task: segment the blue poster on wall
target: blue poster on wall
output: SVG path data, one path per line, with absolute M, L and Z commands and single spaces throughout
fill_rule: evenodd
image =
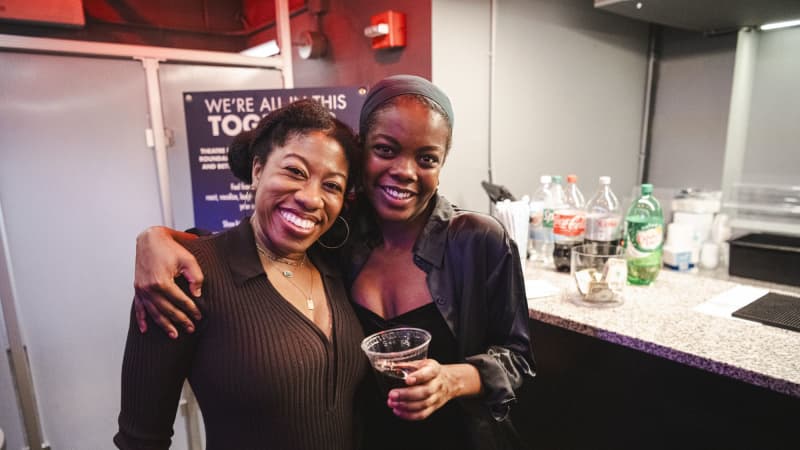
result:
M 216 232 L 236 226 L 244 216 L 250 215 L 253 208 L 253 194 L 249 185 L 234 177 L 228 166 L 227 148 L 235 135 L 255 127 L 261 118 L 273 110 L 300 99 L 309 98 L 317 100 L 338 118 L 356 130 L 361 107 L 367 90 L 362 87 L 321 87 L 315 88 L 211 92 L 191 92 L 183 93 L 195 223 L 197 228 Z

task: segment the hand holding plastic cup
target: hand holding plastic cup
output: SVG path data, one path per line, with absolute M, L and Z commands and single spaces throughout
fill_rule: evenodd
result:
M 425 359 L 431 339 L 430 333 L 423 329 L 407 327 L 389 329 L 373 334 L 367 337 L 362 341 L 361 348 L 367 356 L 376 374 L 379 385 L 386 395 L 392 389 L 406 386 L 405 380 L 408 374 L 416 370 L 416 366 L 409 363 Z

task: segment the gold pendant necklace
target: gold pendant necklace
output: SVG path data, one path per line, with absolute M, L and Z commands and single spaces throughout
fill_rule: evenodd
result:
M 297 289 L 306 299 L 306 307 L 309 311 L 313 311 L 315 308 L 315 303 L 313 299 L 313 294 L 314 282 L 313 271 L 309 268 L 309 274 L 310 290 L 308 294 L 295 283 L 292 279 L 294 276 L 294 271 L 286 269 L 282 271 L 276 267 L 275 269 L 285 277 L 287 281 Z M 294 261 L 279 257 L 272 254 L 258 244 L 256 244 L 258 252 L 266 257 L 270 261 L 296 267 L 299 269 L 305 266 L 307 255 L 305 253 L 300 261 Z M 271 267 L 272 265 L 267 266 Z
M 306 301 L 306 308 L 310 311 L 314 311 L 315 305 L 313 298 L 313 294 L 314 282 L 313 273 L 309 267 L 309 274 L 310 290 L 308 294 L 303 290 L 293 281 L 291 276 L 286 276 L 286 274 L 282 273 L 291 284 L 305 297 Z

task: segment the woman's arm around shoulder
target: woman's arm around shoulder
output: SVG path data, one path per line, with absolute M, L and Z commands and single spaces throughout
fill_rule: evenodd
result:
M 192 300 L 174 281 L 177 276 L 181 275 L 189 282 L 189 291 L 196 297 L 201 296 L 201 286 L 203 282 L 203 274 L 194 256 L 181 245 L 197 238 L 194 234 L 182 232 L 165 227 L 156 226 L 149 228 L 137 236 L 136 250 L 134 310 L 136 314 L 136 322 L 141 333 L 147 332 L 148 324 L 144 317 L 148 316 L 172 338 L 177 338 L 178 332 L 174 325 L 179 325 L 188 332 L 195 331 L 190 316 L 197 321 L 201 318 L 200 312 Z

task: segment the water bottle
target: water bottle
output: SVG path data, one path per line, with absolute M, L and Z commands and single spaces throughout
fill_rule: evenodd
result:
M 610 188 L 611 178 L 607 176 L 601 176 L 599 179 L 600 186 L 598 190 L 589 201 L 586 206 L 587 215 L 585 237 L 584 242 L 588 244 L 591 243 L 600 245 L 609 248 L 605 246 L 619 245 L 621 239 L 622 227 L 621 228 L 622 219 L 618 199 Z
M 632 204 L 626 213 L 624 234 L 625 244 L 625 252 L 628 268 L 628 282 L 637 285 L 647 285 L 653 282 L 658 275 L 662 264 L 662 247 L 664 239 L 664 222 L 662 210 L 658 201 L 652 194 L 653 184 L 642 184 L 641 189 L 641 194 Z
M 540 178 L 541 185 L 533 195 L 530 202 L 529 255 L 529 259 L 534 262 L 544 264 L 548 264 L 552 256 L 553 248 L 552 223 L 552 217 L 550 220 L 550 227 L 545 227 L 545 209 L 550 207 L 550 216 L 552 216 L 552 199 L 551 186 L 552 178 L 548 175 L 542 175 Z
M 577 186 L 577 176 L 570 173 L 567 177 L 568 182 L 563 205 L 554 210 L 553 228 L 554 244 L 553 257 L 556 270 L 566 272 L 570 271 L 570 254 L 572 248 L 583 243 L 585 231 L 585 224 L 586 214 L 584 208 L 584 198 Z

